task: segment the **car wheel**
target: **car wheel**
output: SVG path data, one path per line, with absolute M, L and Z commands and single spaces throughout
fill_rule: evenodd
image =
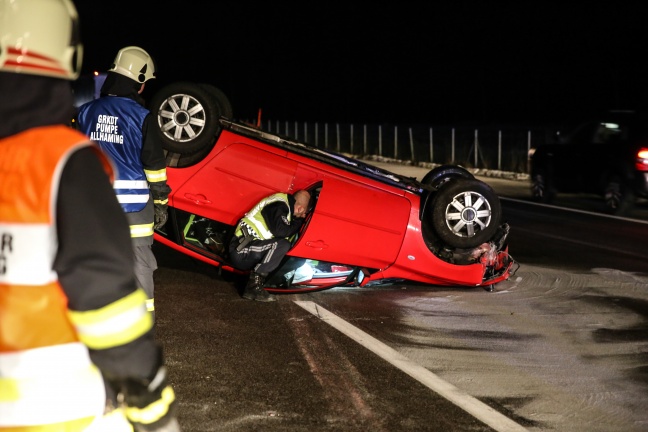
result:
M 552 187 L 547 174 L 543 170 L 539 170 L 532 175 L 531 184 L 531 191 L 533 200 L 537 202 L 544 203 L 549 203 L 553 201 L 555 194 Z
M 497 231 L 500 224 L 501 214 L 501 207 L 499 199 L 494 190 L 487 184 L 475 179 L 458 178 L 450 181 L 438 191 L 433 201 L 432 222 L 434 229 L 438 236 L 445 244 L 457 248 L 474 248 L 490 240 Z
M 214 145 L 216 136 L 221 128 L 219 121 L 221 114 L 221 108 L 210 90 L 202 85 L 188 82 L 179 82 L 165 86 L 156 93 L 151 100 L 149 106 L 150 110 L 156 117 L 156 132 L 160 137 L 164 150 L 181 155 L 190 155 L 198 153 L 208 147 L 210 148 Z
M 474 175 L 464 168 L 456 165 L 443 165 L 434 168 L 425 175 L 421 181 L 421 183 L 431 186 L 436 189 L 438 188 L 452 178 L 466 178 L 473 179 Z
M 612 176 L 607 180 L 604 192 L 605 208 L 607 213 L 615 215 L 622 215 L 627 213 L 632 208 L 634 201 L 634 195 L 628 186 L 623 182 L 619 176 Z

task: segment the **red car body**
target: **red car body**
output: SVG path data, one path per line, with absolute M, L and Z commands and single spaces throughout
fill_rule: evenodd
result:
M 508 227 L 499 227 L 498 234 L 469 248 L 459 248 L 462 257 L 471 256 L 468 260 L 456 260 L 458 248 L 435 246 L 438 242 L 424 232 L 433 229 L 424 226 L 430 215 L 435 195 L 446 186 L 430 185 L 372 166 L 354 158 L 310 146 L 239 123 L 221 117 L 219 130 L 210 149 L 195 163 L 180 167 L 170 163 L 167 169 L 168 183 L 172 190 L 169 199 L 169 220 L 164 228 L 155 233 L 155 240 L 182 253 L 226 270 L 237 272 L 229 263 L 225 252 L 237 221 L 263 197 L 276 192 L 294 192 L 300 189 L 310 189 L 316 200 L 304 226 L 287 257 L 307 259 L 319 264 L 328 263 L 330 267 L 304 283 L 283 287 L 267 286 L 270 291 L 291 292 L 329 288 L 337 286 L 360 286 L 397 280 L 404 280 L 434 285 L 449 286 L 491 287 L 510 276 L 515 263 L 509 255 L 505 239 Z M 188 237 L 189 220 L 208 221 L 217 248 L 210 248 Z M 168 153 L 168 160 L 173 159 L 173 153 Z

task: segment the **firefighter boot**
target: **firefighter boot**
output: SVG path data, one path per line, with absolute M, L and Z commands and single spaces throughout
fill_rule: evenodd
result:
M 259 301 L 266 302 L 276 301 L 275 296 L 268 293 L 264 288 L 265 280 L 265 276 L 254 272 L 251 273 L 244 291 L 242 297 L 246 299 Z

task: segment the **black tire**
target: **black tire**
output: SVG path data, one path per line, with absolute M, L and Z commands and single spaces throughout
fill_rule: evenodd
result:
M 207 147 L 197 153 L 185 155 L 176 153 L 165 151 L 166 166 L 170 167 L 182 168 L 186 167 L 191 166 L 203 160 L 211 151 L 211 147 Z
M 233 108 L 229 100 L 225 94 L 218 88 L 213 85 L 205 83 L 199 84 L 204 88 L 210 93 L 219 109 L 220 115 L 229 119 L 233 119 Z
M 635 198 L 631 188 L 622 180 L 621 176 L 611 176 L 606 182 L 604 193 L 605 211 L 609 214 L 620 216 L 628 213 L 633 207 Z
M 421 181 L 424 184 L 431 186 L 436 189 L 437 189 L 451 179 L 456 178 L 464 178 L 473 179 L 474 175 L 464 168 L 457 165 L 442 165 L 432 169 L 425 175 Z
M 498 197 L 494 190 L 487 184 L 475 179 L 456 178 L 450 181 L 437 192 L 432 203 L 432 225 L 439 238 L 447 245 L 457 248 L 473 248 L 490 241 L 497 231 L 501 221 L 501 205 Z
M 170 152 L 184 156 L 198 153 L 214 146 L 216 135 L 222 130 L 219 121 L 221 114 L 220 108 L 211 92 L 199 84 L 187 82 L 180 82 L 166 85 L 156 93 L 150 101 L 149 108 L 155 117 L 156 132 L 160 138 L 164 149 Z

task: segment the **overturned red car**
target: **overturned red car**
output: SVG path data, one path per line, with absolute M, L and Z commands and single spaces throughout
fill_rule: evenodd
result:
M 163 228 L 155 232 L 156 241 L 189 256 L 229 271 L 239 272 L 228 263 L 227 246 L 237 222 L 259 199 L 273 193 L 308 189 L 311 193 L 311 208 L 306 221 L 281 267 L 268 278 L 266 289 L 274 293 L 311 291 L 343 286 L 351 287 L 407 281 L 433 285 L 493 288 L 496 283 L 507 279 L 517 270 L 517 264 L 509 254 L 507 240 L 509 225 L 503 222 L 499 199 L 491 187 L 459 166 L 445 165 L 433 169 L 420 181 L 384 170 L 352 157 L 319 148 L 233 120 L 231 104 L 219 89 L 209 85 L 185 82 L 168 85 L 156 93 L 148 106 L 157 116 L 160 136 L 165 146 L 168 182 L 172 189 L 169 199 L 169 220 Z

